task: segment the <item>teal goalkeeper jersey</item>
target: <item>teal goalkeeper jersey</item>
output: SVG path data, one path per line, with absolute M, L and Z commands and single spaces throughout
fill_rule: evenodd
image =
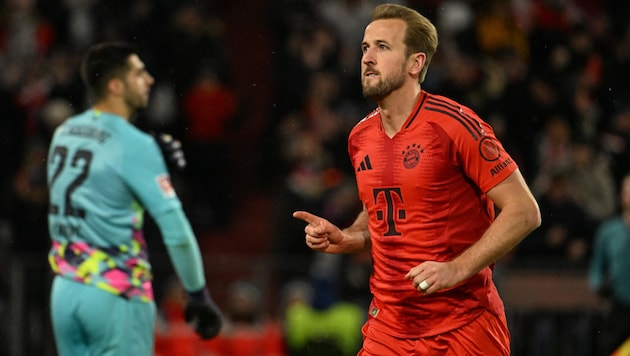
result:
M 621 216 L 614 216 L 600 225 L 596 233 L 593 248 L 588 277 L 591 288 L 597 290 L 603 287 L 609 282 L 614 298 L 629 308 L 630 305 L 630 227 L 626 224 Z
M 47 172 L 50 194 L 49 227 L 52 243 L 49 259 L 50 265 L 55 273 L 127 298 L 138 298 L 145 301 L 153 301 L 151 268 L 142 231 L 145 208 L 154 217 L 173 209 L 181 209 L 181 203 L 171 184 L 169 175 L 158 145 L 151 136 L 141 131 L 121 117 L 93 110 L 88 110 L 83 113 L 68 119 L 55 131 L 48 154 Z

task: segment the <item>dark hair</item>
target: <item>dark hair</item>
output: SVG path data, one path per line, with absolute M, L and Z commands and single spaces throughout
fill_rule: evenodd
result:
M 81 76 L 84 83 L 90 90 L 95 99 L 103 98 L 107 92 L 107 84 L 110 79 L 115 78 L 122 78 L 129 67 L 129 57 L 137 52 L 136 48 L 128 43 L 120 42 L 104 42 L 92 46 L 85 55 L 81 64 Z

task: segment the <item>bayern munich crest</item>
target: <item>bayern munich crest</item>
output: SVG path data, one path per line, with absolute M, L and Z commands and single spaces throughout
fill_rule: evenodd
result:
M 406 169 L 411 169 L 417 166 L 420 160 L 420 154 L 424 151 L 419 145 L 415 144 L 406 147 L 406 150 L 402 150 L 403 158 L 403 164 Z

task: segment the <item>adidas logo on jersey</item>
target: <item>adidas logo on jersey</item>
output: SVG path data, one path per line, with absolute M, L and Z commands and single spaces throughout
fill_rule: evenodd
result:
M 358 169 L 357 167 L 357 172 L 368 170 L 372 170 L 372 167 L 369 156 L 367 154 L 360 163 Z

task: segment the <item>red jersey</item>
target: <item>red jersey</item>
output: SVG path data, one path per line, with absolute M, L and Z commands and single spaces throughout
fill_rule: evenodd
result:
M 489 200 L 486 193 L 516 170 L 517 165 L 496 138 L 492 128 L 470 109 L 452 100 L 422 91 L 416 106 L 398 133 L 391 139 L 385 134 L 378 108 L 357 124 L 349 135 L 348 149 L 355 171 L 359 195 L 369 215 L 369 228 L 372 245 L 373 271 L 370 281 L 373 300 L 370 310 L 371 325 L 397 337 L 412 338 L 431 336 L 458 328 L 472 321 L 485 310 L 504 316 L 503 304 L 493 283 L 491 268 L 487 267 L 466 281 L 454 287 L 427 296 L 414 289 L 411 282 L 404 278 L 410 269 L 424 261 L 449 261 L 480 239 L 495 217 L 493 202 Z

